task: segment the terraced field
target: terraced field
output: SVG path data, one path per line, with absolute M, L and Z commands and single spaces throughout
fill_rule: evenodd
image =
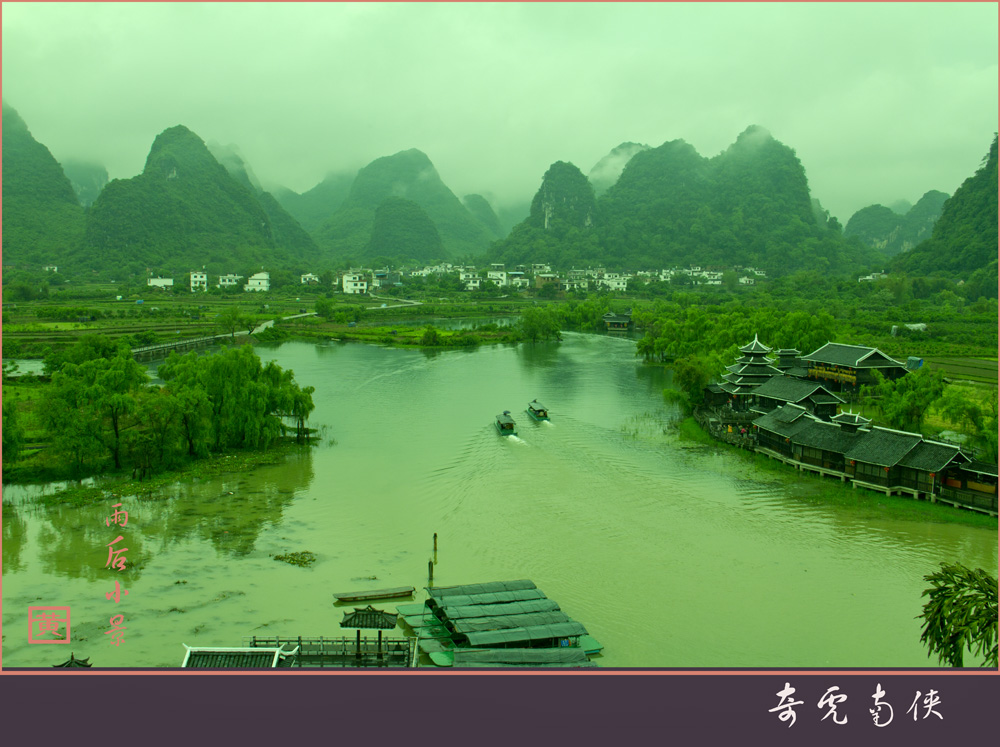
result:
M 965 357 L 924 357 L 924 364 L 934 370 L 941 370 L 946 378 L 954 380 L 967 380 L 998 385 L 998 359 L 984 359 Z

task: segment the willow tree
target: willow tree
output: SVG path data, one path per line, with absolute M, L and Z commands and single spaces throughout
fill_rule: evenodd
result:
M 941 570 L 923 577 L 932 585 L 921 595 L 929 598 L 918 617 L 924 620 L 921 641 L 928 647 L 928 657 L 936 655 L 943 665 L 962 668 L 965 650 L 985 658 L 984 667 L 998 667 L 998 581 L 982 569 L 970 569 L 962 565 L 941 563 Z

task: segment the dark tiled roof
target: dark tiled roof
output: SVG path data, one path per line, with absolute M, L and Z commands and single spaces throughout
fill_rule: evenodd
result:
M 808 377 L 808 370 L 800 366 L 789 368 L 784 371 L 785 375 L 791 376 L 804 379 Z
M 801 355 L 801 351 L 794 349 L 780 349 L 776 351 L 775 350 L 775 354 L 781 357 L 789 356 L 794 355 L 796 356 Z
M 950 463 L 957 458 L 960 463 L 967 461 L 967 457 L 962 454 L 959 447 L 931 442 L 922 442 L 912 450 L 899 462 L 899 466 L 930 472 L 939 472 Z
M 800 418 L 809 415 L 808 411 L 803 407 L 793 404 L 789 404 L 776 409 L 770 413 L 779 422 L 789 423 L 794 422 Z
M 741 357 L 736 360 L 737 363 L 765 365 L 771 364 L 773 361 L 765 356 L 760 354 L 749 354 Z
M 974 460 L 963 467 L 969 471 L 991 476 L 995 478 L 998 477 L 998 465 Z
M 275 649 L 249 649 L 237 650 L 215 649 L 199 649 L 193 648 L 189 651 L 183 666 L 187 668 L 271 668 L 275 666 Z
M 846 454 L 857 440 L 864 435 L 864 431 L 852 433 L 842 430 L 838 425 L 817 421 L 810 423 L 796 432 L 792 437 L 792 442 L 803 446 L 840 454 Z
M 843 403 L 844 401 L 835 395 L 823 392 L 818 392 L 811 397 L 812 401 L 817 404 L 826 404 Z
M 398 614 L 376 609 L 370 605 L 365 608 L 354 608 L 353 612 L 345 612 L 340 626 L 347 628 L 380 629 L 391 629 L 396 627 Z
M 797 433 L 811 423 L 816 422 L 816 418 L 802 408 L 791 405 L 786 405 L 756 419 L 751 423 L 761 429 L 786 437 L 790 437 Z
M 808 356 L 803 356 L 803 360 L 857 368 L 905 366 L 900 362 L 890 358 L 876 348 L 835 343 L 828 343 Z
M 839 402 L 844 402 L 830 393 L 819 383 L 782 375 L 773 377 L 756 389 L 756 394 L 770 398 L 792 402 L 798 402 L 815 394 L 822 394 L 826 397 L 834 397 L 833 401 L 825 398 L 824 402 L 834 401 Z
M 879 466 L 890 467 L 896 464 L 923 440 L 919 434 L 905 433 L 878 427 L 874 427 L 862 436 L 845 456 L 848 459 L 874 464 Z

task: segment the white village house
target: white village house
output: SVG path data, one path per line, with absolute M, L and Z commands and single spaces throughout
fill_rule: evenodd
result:
M 244 291 L 269 291 L 270 287 L 270 278 L 268 272 L 260 272 L 251 276 L 244 287 Z

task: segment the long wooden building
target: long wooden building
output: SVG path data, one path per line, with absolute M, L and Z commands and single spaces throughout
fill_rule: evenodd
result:
M 935 501 L 939 500 L 997 515 L 997 470 L 995 466 L 975 463 L 957 446 L 925 439 L 921 435 L 870 425 L 870 421 L 851 413 L 842 413 L 829 422 L 822 421 L 799 404 L 787 404 L 755 419 L 753 423 L 757 451 L 781 460 L 799 469 L 837 477 L 858 486 L 891 494 L 906 494 Z
M 907 373 L 906 365 L 889 357 L 876 348 L 830 342 L 808 355 L 802 357 L 801 361 L 807 365 L 807 375 L 809 379 L 827 382 L 838 391 L 848 390 L 857 392 L 861 386 L 875 383 L 873 372 L 878 371 L 888 380 L 898 379 Z

